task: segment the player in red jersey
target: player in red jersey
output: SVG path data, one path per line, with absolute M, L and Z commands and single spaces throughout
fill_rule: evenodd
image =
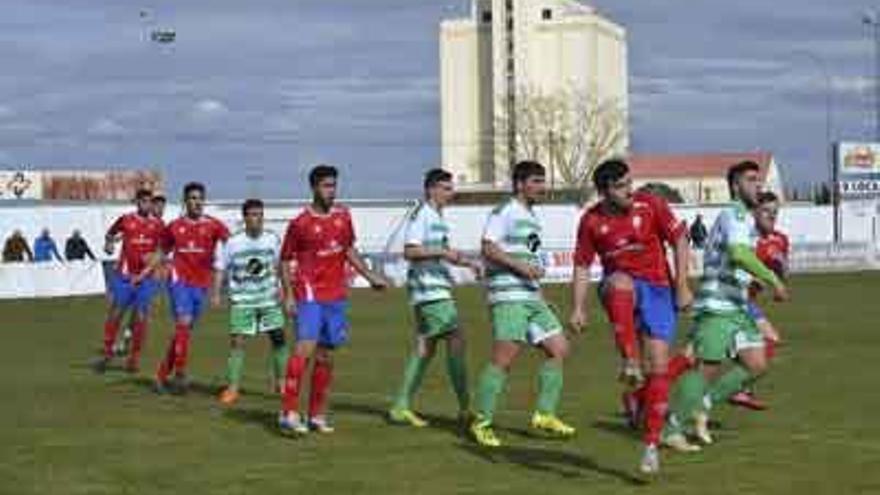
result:
M 790 246 L 788 237 L 776 229 L 776 223 L 779 211 L 779 200 L 775 193 L 767 191 L 760 194 L 758 198 L 759 205 L 755 212 L 756 224 L 759 236 L 756 248 L 757 257 L 778 276 L 783 280 L 787 277 Z M 753 284 L 750 290 L 750 299 L 748 309 L 749 314 L 764 337 L 765 343 L 765 351 L 768 364 L 774 358 L 776 346 L 780 343 L 780 334 L 758 304 L 757 297 L 762 287 L 758 284 Z M 753 390 L 746 389 L 732 396 L 729 400 L 732 404 L 755 410 L 763 410 L 767 408 L 764 402 L 755 397 Z
M 192 329 L 207 305 L 209 288 L 213 286 L 213 260 L 218 247 L 229 238 L 229 230 L 220 220 L 204 214 L 205 186 L 199 183 L 189 183 L 184 188 L 183 197 L 185 205 L 185 214 L 167 225 L 163 233 L 161 245 L 162 250 L 171 256 L 169 286 L 169 296 L 175 327 L 174 335 L 169 344 L 165 358 L 161 361 L 156 374 L 156 391 L 160 393 L 168 391 L 169 377 L 174 372 L 174 390 L 182 394 L 187 388 L 186 372 L 189 343 Z
M 116 242 L 121 238 L 122 249 L 114 270 L 109 279 L 109 307 L 104 326 L 102 355 L 92 364 L 96 372 L 103 373 L 113 356 L 113 347 L 120 329 L 121 322 L 127 310 L 132 312 L 132 346 L 126 364 L 126 371 L 133 372 L 138 371 L 140 354 L 147 329 L 151 304 L 158 287 L 157 282 L 153 276 L 149 261 L 149 256 L 157 250 L 164 225 L 151 215 L 151 203 L 152 195 L 149 190 L 142 189 L 135 192 L 136 212 L 126 214 L 119 217 L 107 231 L 105 239 L 105 253 L 113 254 Z
M 310 170 L 309 181 L 313 195 L 313 202 L 289 223 L 282 247 L 282 262 L 295 264 L 292 285 L 289 281 L 291 269 L 282 271 L 288 306 L 295 321 L 296 345 L 287 365 L 286 377 L 283 389 L 279 426 L 284 433 L 304 434 L 311 429 L 323 433 L 329 433 L 333 431 L 326 418 L 326 402 L 332 378 L 332 351 L 347 342 L 347 324 L 348 265 L 367 279 L 373 289 L 382 290 L 390 284 L 384 276 L 370 270 L 354 247 L 355 235 L 350 214 L 347 208 L 335 204 L 338 172 L 333 166 L 319 165 Z M 303 421 L 299 413 L 299 393 L 312 356 L 315 360 L 311 376 L 307 423 Z
M 658 445 L 664 424 L 668 401 L 669 383 L 667 372 L 670 345 L 674 343 L 677 320 L 676 308 L 683 309 L 691 305 L 692 295 L 687 281 L 689 250 L 685 224 L 676 218 L 664 200 L 648 193 L 632 191 L 632 181 L 627 164 L 620 160 L 609 160 L 599 165 L 593 175 L 593 181 L 602 199 L 582 216 L 578 228 L 573 279 L 573 309 L 570 321 L 572 327 L 578 330 L 585 326 L 588 320 L 586 300 L 589 284 L 589 268 L 597 254 L 603 267 L 600 296 L 614 330 L 615 340 L 623 361 L 621 376 L 631 387 L 642 385 L 630 395 L 644 405 L 645 447 L 641 468 L 646 474 L 659 470 Z M 636 327 L 646 340 L 648 378 L 643 384 L 640 360 L 640 341 L 636 333 Z M 671 287 L 671 276 L 666 257 L 666 246 L 673 248 L 675 263 L 675 287 Z

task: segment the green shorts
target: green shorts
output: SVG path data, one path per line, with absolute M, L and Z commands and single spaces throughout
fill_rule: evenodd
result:
M 459 324 L 458 311 L 453 300 L 446 299 L 446 300 L 433 301 L 419 304 L 413 307 L 416 321 L 416 327 L 419 335 L 425 337 L 437 337 L 451 332 L 459 328 Z
M 707 313 L 699 314 L 694 322 L 693 341 L 696 358 L 706 361 L 722 361 L 727 358 L 734 359 L 742 350 L 764 348 L 764 340 L 753 319 L 744 311 L 737 312 L 721 314 Z
M 234 335 L 243 335 L 250 336 L 274 330 L 283 329 L 285 324 L 284 313 L 279 305 L 258 308 L 242 307 L 231 306 L 230 310 L 230 333 Z
M 491 308 L 491 316 L 494 340 L 501 341 L 526 342 L 532 345 L 538 345 L 549 337 L 561 333 L 563 328 L 557 317 L 545 301 L 541 300 L 529 300 L 527 301 L 497 302 Z

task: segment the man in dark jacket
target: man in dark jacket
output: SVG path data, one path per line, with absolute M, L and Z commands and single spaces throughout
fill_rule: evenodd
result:
M 79 260 L 83 260 L 87 257 L 93 261 L 97 261 L 95 256 L 89 247 L 85 239 L 81 236 L 81 232 L 78 230 L 74 230 L 71 236 L 67 240 L 65 246 L 65 256 L 68 261 Z
M 23 262 L 27 261 L 29 262 L 33 261 L 33 254 L 27 242 L 23 236 L 20 230 L 15 230 L 11 236 L 5 242 L 2 255 L 3 262 L 8 263 Z

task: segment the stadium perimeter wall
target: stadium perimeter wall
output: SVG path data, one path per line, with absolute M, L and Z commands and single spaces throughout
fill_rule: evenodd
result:
M 799 271 L 878 269 L 878 243 L 880 220 L 876 204 L 846 204 L 842 209 L 843 245 L 831 246 L 832 214 L 830 207 L 794 204 L 782 208 L 779 227 L 790 235 L 793 246 L 792 269 Z M 0 237 L 4 241 L 16 229 L 21 230 L 31 244 L 42 228 L 48 228 L 62 253 L 65 241 L 74 229 L 79 229 L 97 256 L 110 260 L 102 251 L 104 231 L 118 216 L 133 209 L 130 204 L 110 203 L 97 204 L 33 203 L 0 205 Z M 402 248 L 402 224 L 416 201 L 349 201 L 358 237 L 358 248 L 374 261 L 383 263 L 389 274 L 399 281 L 406 267 L 399 256 Z M 103 290 L 103 281 L 96 270 L 29 265 L 19 266 L 0 264 L 0 298 L 33 297 L 99 293 Z M 564 281 L 570 272 L 575 232 L 581 209 L 574 205 L 544 205 L 536 209 L 544 224 L 543 246 L 547 251 L 548 281 Z M 480 206 L 452 206 L 447 211 L 447 218 L 452 226 L 451 244 L 465 251 L 477 252 L 483 225 L 492 205 Z M 304 203 L 292 201 L 269 201 L 266 210 L 266 226 L 283 235 L 288 220 L 300 211 Z M 224 221 L 234 230 L 240 228 L 239 202 L 210 203 L 205 210 Z M 689 224 L 701 213 L 709 227 L 720 210 L 720 206 L 676 206 L 676 213 Z M 166 221 L 180 214 L 180 205 L 170 204 L 166 211 Z M 695 257 L 695 263 L 699 269 L 699 257 Z M 464 282 L 468 275 L 459 273 Z

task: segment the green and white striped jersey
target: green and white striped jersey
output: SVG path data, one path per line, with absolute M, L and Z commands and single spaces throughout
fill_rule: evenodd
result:
M 411 262 L 407 274 L 407 284 L 411 304 L 415 305 L 427 302 L 451 299 L 453 282 L 450 271 L 446 263 L 439 259 Z M 440 250 L 449 247 L 449 227 L 440 213 L 427 202 L 423 202 L 413 211 L 406 224 L 404 240 L 405 245 L 417 245 L 432 250 Z
M 280 239 L 274 232 L 266 230 L 257 238 L 250 237 L 245 231 L 241 231 L 232 236 L 220 250 L 219 256 L 215 257 L 215 269 L 225 271 L 227 276 L 228 293 L 231 303 L 237 307 L 252 308 L 269 307 L 278 304 L 278 295 L 280 284 L 277 268 L 280 257 Z
M 542 226 L 533 211 L 515 198 L 512 198 L 495 208 L 489 216 L 483 234 L 483 239 L 491 241 L 511 257 L 538 266 L 542 265 L 541 240 Z M 506 267 L 487 262 L 487 274 L 488 295 L 490 304 L 501 302 L 537 300 L 541 299 L 539 283 L 523 277 Z
M 748 289 L 753 277 L 744 270 L 734 265 L 729 254 L 729 247 L 733 245 L 746 245 L 752 249 L 756 247 L 758 235 L 753 215 L 742 202 L 736 202 L 724 208 L 719 214 L 712 227 L 704 254 L 704 271 L 694 307 L 697 312 L 724 313 L 745 310 L 748 302 Z

